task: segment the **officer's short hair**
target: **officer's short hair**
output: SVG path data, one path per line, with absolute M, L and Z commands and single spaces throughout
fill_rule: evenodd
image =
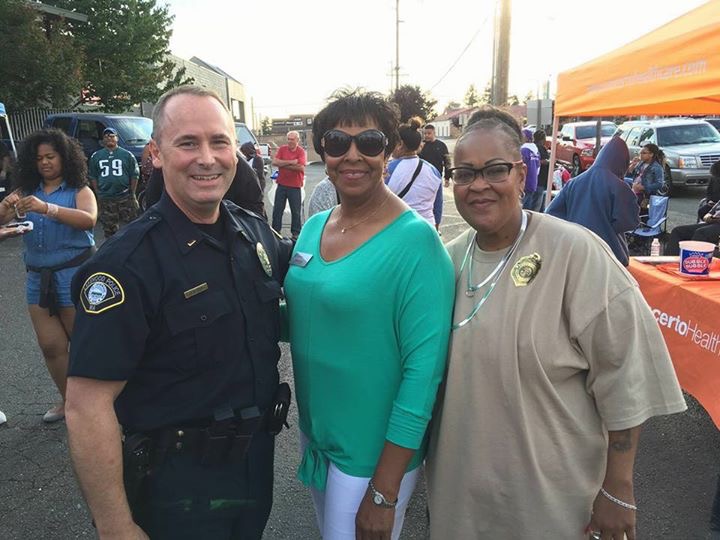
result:
M 435 131 L 435 126 L 432 124 L 426 124 L 424 127 L 425 130 L 430 130 Z
M 172 98 L 179 95 L 192 95 L 198 97 L 208 97 L 216 99 L 222 106 L 230 118 L 230 111 L 219 95 L 213 90 L 193 85 L 181 85 L 168 91 L 161 96 L 155 105 L 152 116 L 153 124 L 153 132 L 152 137 L 158 143 L 165 119 L 165 111 L 168 101 Z

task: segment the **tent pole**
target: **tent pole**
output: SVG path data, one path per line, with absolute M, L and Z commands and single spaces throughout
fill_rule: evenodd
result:
M 559 117 L 554 114 L 553 121 L 551 144 L 551 149 L 545 198 L 545 208 L 549 207 L 552 197 L 553 181 L 555 162 L 556 164 L 556 150 L 559 122 Z

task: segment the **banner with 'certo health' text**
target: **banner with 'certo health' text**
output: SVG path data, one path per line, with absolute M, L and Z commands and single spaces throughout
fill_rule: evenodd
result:
M 718 428 L 720 428 L 720 316 L 720 281 L 693 281 L 665 273 L 651 265 L 642 264 L 632 260 L 629 269 L 638 282 L 644 296 L 651 308 L 665 339 L 680 383 L 683 389 L 695 397 L 707 411 Z

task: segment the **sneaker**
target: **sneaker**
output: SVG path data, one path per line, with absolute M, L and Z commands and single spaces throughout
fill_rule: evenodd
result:
M 47 411 L 43 417 L 43 422 L 48 423 L 52 423 L 64 419 L 65 415 L 64 408 L 64 404 L 59 404 Z
M 0 412 L 0 425 L 4 424 L 7 420 L 7 418 L 5 414 L 1 411 Z

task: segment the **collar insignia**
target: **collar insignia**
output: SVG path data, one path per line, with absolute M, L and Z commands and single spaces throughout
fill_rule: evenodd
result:
M 513 267 L 511 271 L 511 277 L 516 287 L 525 287 L 534 279 L 541 269 L 542 259 L 538 253 L 534 253 L 530 255 L 520 258 Z

